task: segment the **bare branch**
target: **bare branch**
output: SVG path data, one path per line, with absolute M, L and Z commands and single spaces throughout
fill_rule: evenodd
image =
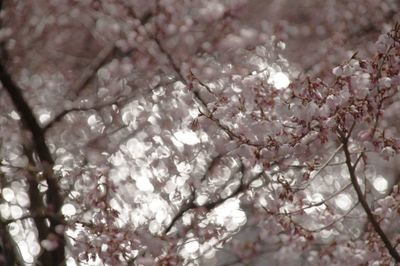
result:
M 334 158 L 337 154 L 343 147 L 343 144 L 341 144 L 333 153 L 328 159 L 317 171 L 314 175 L 314 176 L 309 179 L 307 183 L 304 187 L 298 188 L 298 190 L 303 190 L 309 186 L 311 182 L 312 181 L 320 174 L 323 169 L 325 169 Z
M 80 94 L 80 93 L 92 79 L 100 67 L 101 68 L 106 62 L 108 57 L 115 51 L 115 47 L 114 44 L 110 44 L 105 47 L 100 52 L 97 56 L 83 72 L 81 76 L 78 80 L 73 86 L 71 90 L 69 90 L 67 95 L 66 96 L 67 100 L 69 98 L 74 98 Z
M 240 171 L 242 172 L 242 176 L 240 180 L 240 183 L 236 189 L 229 195 L 223 198 L 200 205 L 194 202 L 195 200 L 195 190 L 192 191 L 192 195 L 189 201 L 174 217 L 171 222 L 164 231 L 164 234 L 168 234 L 174 225 L 187 211 L 198 208 L 205 208 L 208 212 L 223 204 L 227 200 L 235 197 L 249 189 L 251 183 L 255 180 L 259 178 L 265 173 L 261 172 L 250 179 L 250 180 L 245 183 L 243 181 L 243 163 Z
M 17 246 L 9 232 L 9 229 L 7 228 L 7 224 L 2 221 L 0 221 L 0 257 L 3 257 L 3 261 L 0 262 L 6 263 L 3 265 L 8 265 L 13 266 L 15 265 L 20 266 L 24 265 L 22 257 L 17 248 Z
M 64 117 L 70 113 L 74 112 L 87 111 L 92 110 L 96 110 L 96 111 L 109 106 L 122 102 L 120 99 L 116 99 L 116 100 L 100 104 L 96 106 L 90 107 L 78 107 L 64 110 L 56 116 L 43 128 L 44 131 L 48 131 L 51 128 L 57 123 L 61 121 Z M 126 102 L 126 101 L 127 100 L 123 101 Z
M 342 131 L 338 131 L 341 141 L 343 145 L 343 149 L 346 159 L 346 163 L 352 184 L 356 192 L 358 199 L 367 215 L 369 221 L 372 225 L 375 231 L 379 236 L 392 257 L 398 262 L 400 262 L 400 256 L 396 249 L 392 244 L 380 226 L 368 204 L 364 196 L 360 186 L 357 179 L 354 166 L 352 165 L 351 156 L 348 146 L 348 141 L 351 131 L 349 132 L 348 136 L 345 136 Z
M 40 160 L 41 166 L 43 169 L 43 176 L 47 183 L 48 187 L 46 194 L 47 208 L 51 209 L 54 213 L 60 213 L 62 205 L 62 200 L 58 183 L 52 170 L 53 160 L 49 149 L 46 143 L 44 131 L 39 125 L 31 109 L 22 94 L 22 90 L 18 86 L 12 79 L 2 64 L 0 64 L 0 81 L 10 97 L 22 120 L 23 125 L 32 135 L 32 142 L 35 150 Z M 65 265 L 65 252 L 64 247 L 65 243 L 64 236 L 57 233 L 55 227 L 63 223 L 62 220 L 50 218 L 50 226 L 49 227 L 44 219 L 37 218 L 35 222 L 38 228 L 40 241 L 46 239 L 50 232 L 59 237 L 59 244 L 57 248 L 51 251 L 46 250 L 40 255 L 39 260 L 43 266 L 50 265 Z M 39 209 L 44 208 L 42 196 L 38 189 L 38 182 L 34 176 L 26 178 L 29 184 L 29 194 L 31 201 L 31 205 Z

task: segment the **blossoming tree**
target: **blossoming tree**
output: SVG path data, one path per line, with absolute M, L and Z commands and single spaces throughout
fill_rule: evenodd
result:
M 399 133 L 400 44 L 399 5 L 394 1 L 324 1 L 164 0 L 85 0 L 79 1 L 40 0 L 36 1 L 0 1 L 0 251 L 0 265 L 280 265 L 392 265 L 400 261 L 399 232 L 400 199 L 398 154 L 400 150 Z

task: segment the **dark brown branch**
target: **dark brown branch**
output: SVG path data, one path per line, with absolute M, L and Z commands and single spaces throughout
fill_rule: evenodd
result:
M 105 47 L 100 52 L 86 68 L 80 77 L 74 85 L 73 83 L 72 89 L 67 92 L 64 98 L 75 100 L 79 95 L 86 87 L 95 76 L 98 70 L 108 62 L 109 62 L 111 54 L 120 52 L 114 44 L 110 44 Z M 64 110 L 53 119 L 43 130 L 46 131 L 62 119 L 65 115 L 71 111 L 76 111 L 74 110 Z M 127 56 L 135 49 L 131 49 L 123 53 L 119 53 L 120 56 Z
M 112 53 L 116 51 L 116 47 L 112 44 L 107 46 L 101 50 L 97 57 L 93 59 L 93 61 L 89 64 L 75 84 L 73 84 L 72 89 L 67 92 L 64 98 L 75 100 L 84 89 L 94 77 L 98 70 L 109 61 L 107 60 Z M 60 121 L 61 121 L 64 116 L 70 112 L 75 110 L 64 110 L 59 114 L 43 128 L 44 133 L 55 124 Z
M 20 89 L 13 81 L 10 76 L 7 72 L 2 64 L 0 64 L 0 80 L 4 88 L 8 93 L 11 98 L 14 105 L 18 112 L 21 116 L 25 127 L 30 131 L 34 140 L 35 149 L 37 152 L 39 157 L 42 161 L 47 163 L 52 164 L 53 162 L 51 155 L 46 144 L 43 132 L 36 120 L 31 109 L 26 102 L 23 97 L 22 93 Z
M 172 228 L 175 224 L 186 212 L 190 210 L 199 207 L 194 203 L 195 199 L 195 191 L 192 191 L 191 195 L 189 199 L 188 203 L 185 204 L 172 219 L 168 226 L 164 229 L 165 234 L 169 233 Z M 218 155 L 219 156 L 214 157 L 209 164 L 203 176 L 201 177 L 200 182 L 201 183 L 205 181 L 208 175 L 213 168 L 219 163 L 222 156 Z
M 198 208 L 205 208 L 209 212 L 219 206 L 223 204 L 227 200 L 235 197 L 249 189 L 251 183 L 262 176 L 263 172 L 257 175 L 256 175 L 244 184 L 243 179 L 243 175 L 240 180 L 240 183 L 234 191 L 228 196 L 214 201 L 208 202 L 202 205 L 195 204 L 195 192 L 193 191 L 188 203 L 182 207 L 176 215 L 175 215 L 170 223 L 164 231 L 164 234 L 168 234 L 169 232 L 175 224 L 184 214 L 190 210 Z M 244 176 L 243 163 L 240 170 Z
M 0 257 L 3 257 L 3 261 L 0 261 L 1 266 L 1 262 L 6 263 L 3 265 L 8 265 L 12 266 L 16 265 L 21 266 L 23 265 L 22 260 L 21 254 L 19 252 L 16 244 L 12 238 L 7 227 L 7 224 L 1 221 L 0 222 Z
M 168 226 L 165 228 L 164 233 L 164 234 L 168 234 L 173 227 L 180 218 L 188 211 L 197 207 L 195 203 L 194 204 L 195 197 L 193 196 L 191 196 L 188 203 L 183 206 L 179 211 L 172 219 Z
M 71 98 L 76 98 L 76 96 L 80 94 L 80 93 L 89 83 L 97 72 L 107 61 L 107 60 L 111 54 L 115 51 L 115 47 L 113 43 L 110 45 L 106 46 L 89 65 L 83 72 L 81 76 L 78 80 L 73 86 L 66 96 L 68 98 L 73 97 Z
M 7 58 L 8 53 L 7 52 L 5 48 L 5 44 L 6 40 L 4 40 L 0 42 L 0 57 L 2 60 L 6 60 Z M 0 13 L 2 12 L 3 8 L 3 0 L 0 0 Z M 0 18 L 0 28 L 1 30 L 3 26 L 3 22 L 1 16 Z
M 4 88 L 7 92 L 11 99 L 22 120 L 23 126 L 32 134 L 32 142 L 34 149 L 38 156 L 43 170 L 43 178 L 46 180 L 48 188 L 46 194 L 47 209 L 55 214 L 59 214 L 63 203 L 60 193 L 60 188 L 52 170 L 53 160 L 49 149 L 45 141 L 45 135 L 43 130 L 39 125 L 34 115 L 32 110 L 22 95 L 22 91 L 12 79 L 2 64 L 0 64 L 0 80 Z M 51 251 L 44 250 L 38 259 L 42 266 L 51 265 L 65 265 L 65 252 L 64 248 L 65 242 L 64 236 L 57 234 L 55 228 L 59 225 L 64 223 L 59 219 L 49 218 L 50 226 L 47 225 L 45 219 L 38 219 L 35 222 L 38 228 L 39 234 L 39 241 L 46 239 L 49 232 L 59 237 L 58 247 Z M 36 203 L 38 208 L 42 208 L 42 197 L 38 189 L 38 182 L 35 177 L 29 178 L 28 176 L 29 192 L 32 200 Z
M 14 265 L 22 266 L 22 259 L 16 244 L 11 235 L 8 226 L 10 222 L 8 221 L 3 221 L 0 217 L 0 258 L 4 261 L 0 261 L 0 265 L 3 265 L 1 262 L 5 263 L 4 265 Z M 7 182 L 6 181 L 3 173 L 0 170 L 0 187 L 5 187 Z M 5 201 L 1 201 L 0 203 L 2 203 Z
M 348 144 L 348 140 L 350 133 L 346 137 L 343 132 L 339 131 L 338 132 L 341 140 L 343 144 L 343 149 L 346 159 L 346 163 L 350 176 L 351 181 L 354 188 L 356 192 L 358 199 L 366 214 L 367 214 L 368 220 L 372 225 L 375 231 L 379 236 L 392 257 L 397 261 L 395 262 L 400 262 L 400 255 L 390 241 L 387 236 L 383 231 L 375 217 L 366 200 L 364 196 L 361 188 L 358 182 L 357 177 L 355 171 L 356 170 L 351 161 L 351 155 L 349 151 Z
M 101 110 L 103 108 L 111 106 L 115 104 L 118 105 L 127 102 L 127 100 L 123 101 L 119 99 L 116 99 L 116 100 L 97 105 L 98 106 L 86 107 L 78 107 L 64 110 L 54 117 L 48 124 L 43 127 L 43 131 L 45 132 L 49 130 L 51 128 L 57 123 L 61 121 L 66 115 L 73 112 L 88 111 L 92 110 L 95 111 Z

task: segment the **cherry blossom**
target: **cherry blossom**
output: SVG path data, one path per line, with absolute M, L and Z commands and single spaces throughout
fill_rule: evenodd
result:
M 147 0 L 116 1 L 110 0 L 38 1 L 0 1 L 0 264 L 11 265 L 379 265 L 394 265 L 400 261 L 398 158 L 400 147 L 399 131 L 400 45 L 399 4 L 395 1 L 280 1 L 232 0 L 215 1 Z

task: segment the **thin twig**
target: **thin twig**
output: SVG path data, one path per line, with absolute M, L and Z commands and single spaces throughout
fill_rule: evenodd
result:
M 341 144 L 333 153 L 323 165 L 319 168 L 318 169 L 316 173 L 308 180 L 306 185 L 302 187 L 298 188 L 295 189 L 299 190 L 303 190 L 307 188 L 316 177 L 320 174 L 323 169 L 325 169 L 334 158 L 337 154 L 343 147 L 343 144 Z

